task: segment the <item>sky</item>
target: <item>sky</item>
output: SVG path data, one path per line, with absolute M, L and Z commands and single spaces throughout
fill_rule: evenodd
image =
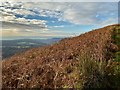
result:
M 118 23 L 118 3 L 116 2 L 2 2 L 2 4 L 0 6 L 0 13 L 1 13 L 0 17 L 0 21 L 2 24 L 2 28 L 0 31 L 1 33 L 2 31 L 2 38 L 5 39 L 12 39 L 35 38 L 51 38 L 66 37 L 70 37 L 77 36 L 81 34 L 95 29 L 104 27 L 105 26 Z

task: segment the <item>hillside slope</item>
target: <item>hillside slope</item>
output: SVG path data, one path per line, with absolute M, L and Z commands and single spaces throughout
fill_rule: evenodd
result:
M 3 68 L 3 78 L 2 76 L 3 84 L 3 88 L 88 88 L 92 87 L 96 88 L 103 87 L 112 87 L 111 84 L 112 83 L 108 78 L 104 77 L 110 73 L 112 73 L 110 79 L 113 77 L 114 72 L 113 74 L 111 67 L 112 65 L 116 66 L 116 62 L 118 66 L 120 62 L 117 62 L 113 61 L 113 58 L 116 58 L 115 53 L 120 50 L 119 45 L 115 44 L 114 41 L 115 39 L 112 38 L 113 34 L 113 32 L 117 27 L 119 31 L 119 29 L 120 25 L 113 25 L 91 31 L 76 37 L 63 39 L 58 43 L 54 44 L 50 46 L 46 46 L 41 48 L 35 48 L 27 51 L 18 55 L 14 55 L 14 56 L 6 60 L 2 60 Z M 118 86 L 118 82 L 114 85 L 113 83 L 113 87 L 117 87 Z M 117 79 L 119 79 L 118 76 Z

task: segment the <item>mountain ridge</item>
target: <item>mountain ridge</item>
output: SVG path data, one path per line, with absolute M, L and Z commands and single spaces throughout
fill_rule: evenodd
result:
M 112 33 L 115 27 L 120 27 L 120 24 L 114 24 L 116 25 L 112 25 L 102 28 L 91 31 L 76 37 L 71 38 L 67 38 L 60 41 L 59 42 L 49 46 L 45 46 L 41 48 L 37 48 L 31 49 L 23 53 L 21 53 L 18 55 L 16 55 L 6 60 L 3 60 L 3 83 L 3 87 L 14 88 L 58 88 L 62 87 L 62 88 L 66 87 L 70 87 L 75 88 L 81 85 L 77 85 L 78 81 L 79 83 L 80 75 L 79 77 L 80 72 L 78 66 L 79 66 L 82 59 L 91 59 L 96 61 L 96 60 L 101 62 L 102 61 L 108 61 L 112 59 L 112 57 L 110 53 L 108 56 L 108 53 L 110 49 L 116 51 L 116 45 L 112 44 Z

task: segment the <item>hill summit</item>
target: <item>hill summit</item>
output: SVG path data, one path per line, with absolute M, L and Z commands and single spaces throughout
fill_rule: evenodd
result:
M 91 31 L 76 37 L 64 39 L 57 43 L 53 44 L 52 45 L 38 48 L 31 49 L 25 52 L 18 54 L 15 55 L 10 58 L 6 59 L 2 61 L 2 75 L 3 88 L 82 88 L 80 89 L 89 88 L 120 88 L 120 62 L 119 64 L 120 58 L 120 24 L 115 24 L 117 25 L 112 25 L 102 28 Z

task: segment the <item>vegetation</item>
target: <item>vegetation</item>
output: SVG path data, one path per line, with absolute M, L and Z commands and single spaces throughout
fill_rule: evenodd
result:
M 36 48 L 28 50 L 28 51 L 12 57 L 7 59 L 8 60 L 3 60 L 3 78 L 2 76 L 3 82 L 3 87 L 12 88 L 65 88 L 76 88 L 86 90 L 84 89 L 93 88 L 111 88 L 120 89 L 120 44 L 119 39 L 120 41 L 120 34 L 119 36 L 120 30 L 119 31 L 120 25 L 111 25 L 113 26 L 109 26 L 83 34 L 77 37 L 65 39 L 61 40 L 59 43 L 53 44 L 53 45 L 40 48 Z
M 79 75 L 80 78 L 77 84 L 77 86 L 81 86 L 82 87 L 78 87 L 82 89 L 91 88 L 120 88 L 120 64 L 118 61 L 117 63 L 110 60 L 108 61 L 102 61 L 90 59 L 90 58 L 86 56 L 84 57 L 79 57 L 80 59 L 79 67 L 78 67 L 80 71 L 79 70 L 80 74 L 79 72 L 80 77 Z
M 113 31 L 113 36 L 112 34 L 113 38 L 112 36 L 113 40 L 113 43 L 117 45 L 118 47 L 117 51 L 115 51 L 114 55 L 114 59 L 115 61 L 119 61 L 120 63 L 120 27 L 118 26 L 116 27 L 115 27 Z
M 108 55 L 112 55 L 115 56 L 110 59 L 112 60 L 96 60 L 92 59 L 89 55 L 89 51 L 86 52 L 83 56 L 79 56 L 79 62 L 80 60 L 79 67 L 80 72 L 79 76 L 80 74 L 80 79 L 78 83 L 77 82 L 77 87 L 80 86 L 82 86 L 78 88 L 84 89 L 89 88 L 120 88 L 120 61 L 119 63 L 120 59 L 120 26 L 116 26 L 113 31 L 112 34 L 112 40 L 114 41 L 113 44 L 117 45 L 118 49 L 114 51 L 110 51 L 107 53 L 112 53 Z

